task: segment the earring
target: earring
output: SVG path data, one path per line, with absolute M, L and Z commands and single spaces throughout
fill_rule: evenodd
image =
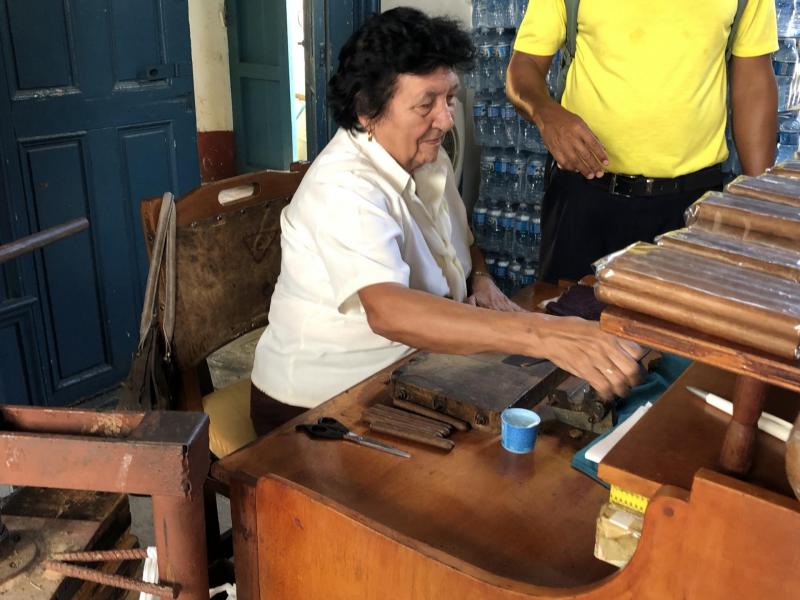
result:
M 368 134 L 368 141 L 373 141 L 374 135 L 374 129 L 373 127 L 369 127 L 367 132 Z

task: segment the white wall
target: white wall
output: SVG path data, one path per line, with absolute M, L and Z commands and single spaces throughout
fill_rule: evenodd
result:
M 224 22 L 224 0 L 189 0 L 188 4 L 194 81 L 194 86 L 197 128 L 198 132 L 221 131 L 232 131 L 233 125 L 229 62 L 227 31 Z
M 462 178 L 462 196 L 469 210 L 477 198 L 479 178 L 480 147 L 474 144 L 474 137 L 472 115 L 472 92 L 464 89 L 460 96 L 465 108 L 466 142 L 464 166 Z M 382 0 L 381 7 L 383 12 L 399 6 L 408 6 L 416 8 L 434 16 L 448 16 L 461 21 L 466 28 L 471 28 L 471 0 Z

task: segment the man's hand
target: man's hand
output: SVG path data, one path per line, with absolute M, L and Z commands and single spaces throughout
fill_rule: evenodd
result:
M 561 169 L 578 172 L 588 179 L 596 177 L 602 177 L 608 162 L 608 157 L 602 145 L 584 121 L 577 115 L 568 111 L 560 105 L 554 102 L 542 107 L 539 113 L 538 125 L 544 142 Z
M 480 275 L 473 278 L 472 287 L 473 293 L 464 301 L 468 304 L 489 309 L 508 312 L 527 312 L 512 301 L 499 289 L 491 278 Z

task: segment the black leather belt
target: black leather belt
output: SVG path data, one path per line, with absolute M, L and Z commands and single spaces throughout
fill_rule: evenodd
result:
M 640 196 L 659 196 L 704 189 L 709 189 L 721 186 L 723 182 L 723 174 L 720 165 L 715 165 L 704 169 L 674 178 L 655 178 L 608 173 L 599 178 L 585 180 L 590 184 L 608 190 L 611 194 L 629 197 Z M 582 177 L 579 173 L 574 175 Z

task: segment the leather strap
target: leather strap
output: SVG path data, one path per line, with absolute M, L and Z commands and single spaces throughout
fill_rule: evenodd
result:
M 642 176 L 634 176 L 611 173 L 606 173 L 603 177 L 585 180 L 596 187 L 606 188 L 611 194 L 629 197 L 642 197 L 659 196 L 717 187 L 723 183 L 723 175 L 720 164 L 675 178 L 653 178 Z

